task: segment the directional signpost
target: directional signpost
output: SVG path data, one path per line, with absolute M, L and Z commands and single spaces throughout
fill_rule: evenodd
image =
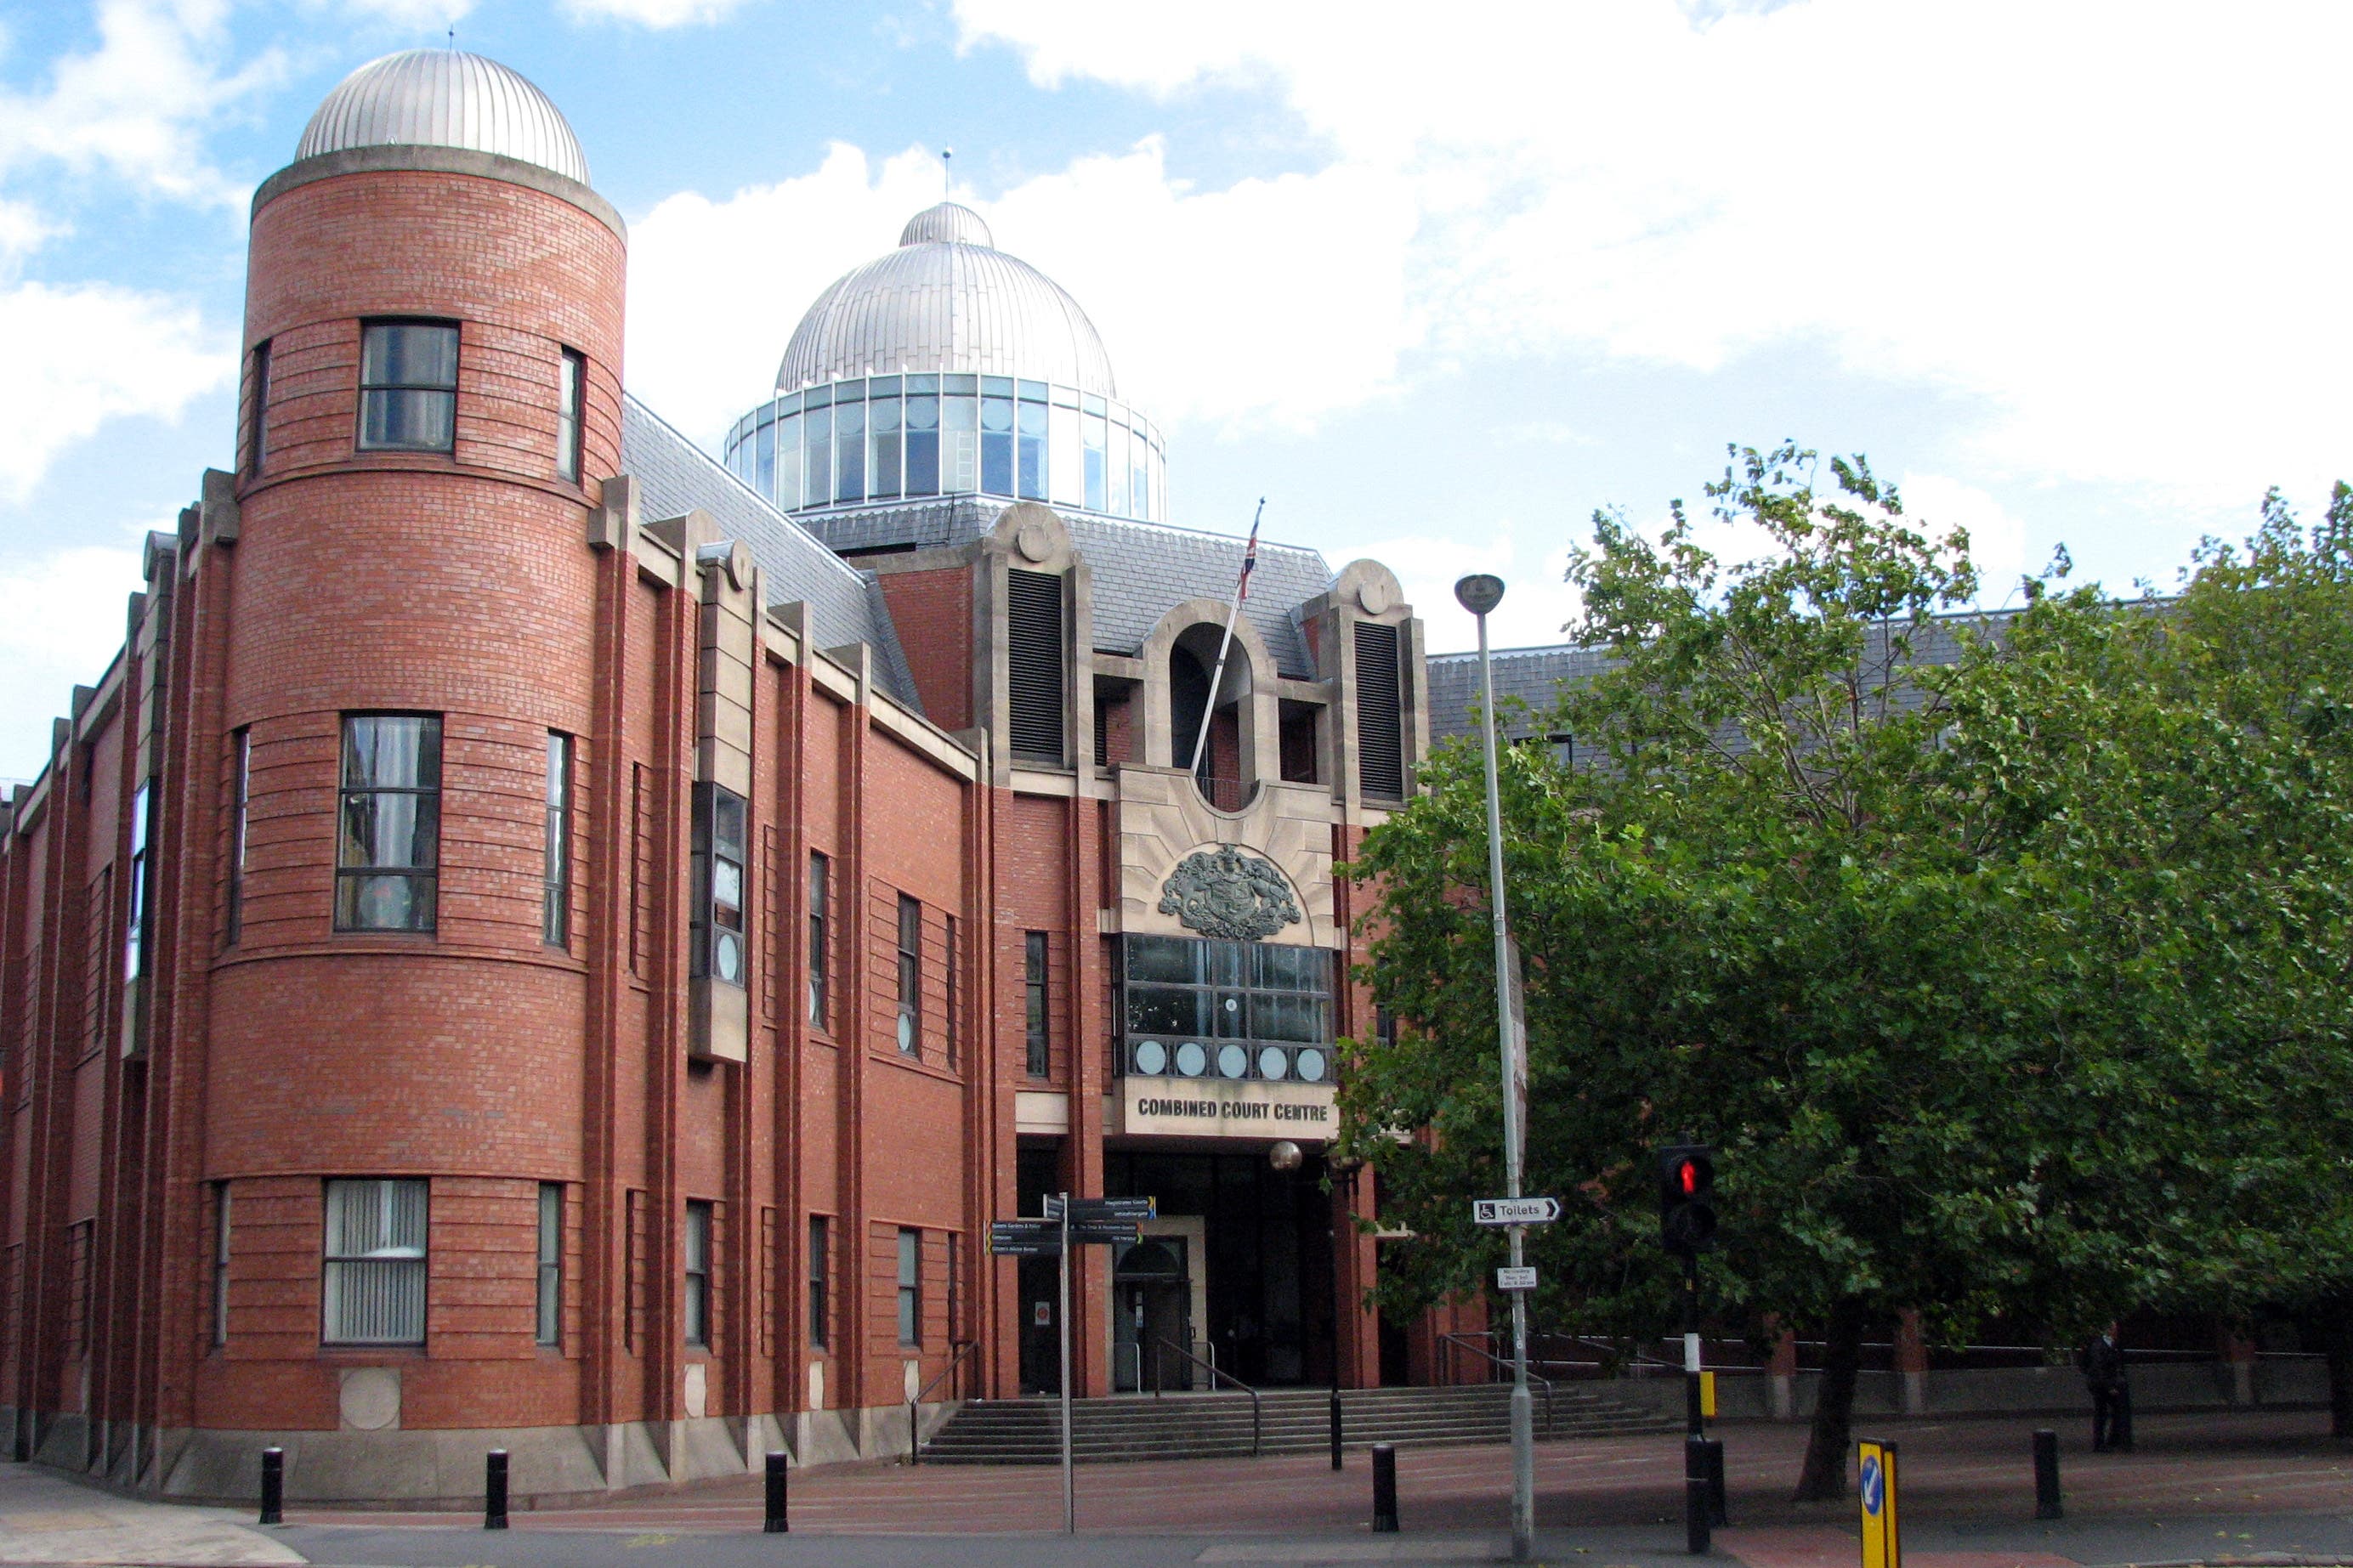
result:
M 1473 1223 L 1495 1227 L 1553 1223 L 1558 1220 L 1562 1212 L 1561 1202 L 1554 1196 L 1473 1199 Z
M 996 1256 L 1058 1258 L 1061 1458 L 1066 1533 L 1075 1533 L 1075 1503 L 1071 1409 L 1072 1331 L 1071 1322 L 1070 1248 L 1074 1246 L 1135 1242 L 1140 1239 L 1140 1222 L 1156 1217 L 1156 1200 L 1151 1197 L 1072 1199 L 1066 1194 L 1046 1194 L 1043 1217 L 993 1221 L 989 1249 Z

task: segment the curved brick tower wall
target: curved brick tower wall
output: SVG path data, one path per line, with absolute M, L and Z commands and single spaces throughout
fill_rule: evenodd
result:
M 625 243 L 617 215 L 586 187 L 512 159 L 442 148 L 376 147 L 304 159 L 262 187 L 251 230 L 238 542 L 227 665 L 225 726 L 250 731 L 250 807 L 240 936 L 215 970 L 205 1136 L 208 1175 L 234 1182 L 238 1254 L 274 1253 L 268 1280 L 240 1286 L 236 1335 L 199 1401 L 204 1428 L 381 1433 L 557 1426 L 580 1419 L 578 1380 L 565 1353 L 533 1344 L 536 1184 L 567 1183 L 566 1234 L 578 1237 L 586 992 L 583 893 L 596 592 L 585 527 L 597 477 L 618 472 Z M 443 727 L 438 930 L 431 935 L 337 932 L 333 920 L 340 725 L 347 712 L 391 710 L 440 714 Z M 362 1351 L 320 1345 L 320 1244 L 325 1178 L 431 1177 L 431 1245 L 425 1347 Z M 386 316 L 457 321 L 460 344 L 453 453 L 357 451 L 362 324 Z M 570 951 L 543 939 L 543 795 L 549 731 L 575 736 Z M 586 358 L 581 483 L 558 478 L 558 403 L 564 349 Z M 267 405 L 254 408 L 254 349 L 269 344 Z M 251 472 L 255 417 L 266 457 Z

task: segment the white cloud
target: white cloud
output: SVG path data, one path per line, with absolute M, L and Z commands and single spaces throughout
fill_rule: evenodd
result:
M 564 10 L 575 18 L 608 18 L 636 23 L 649 27 L 664 28 L 693 24 L 707 24 L 722 21 L 739 8 L 744 0 L 565 0 Z
M 245 188 L 212 167 L 202 144 L 202 130 L 224 110 L 281 76 L 284 57 L 271 48 L 236 70 L 223 70 L 214 59 L 225 41 L 226 0 L 101 0 L 95 9 L 99 45 L 90 52 L 62 57 L 50 67 L 46 85 L 36 92 L 0 92 L 0 175 L 36 161 L 51 160 L 79 174 L 101 168 L 151 195 L 231 206 L 244 199 Z
M 107 419 L 123 416 L 176 416 L 192 399 L 222 384 L 235 371 L 234 338 L 229 332 L 206 326 L 193 306 L 162 296 L 104 284 L 53 285 L 28 283 L 0 290 L 0 341 L 11 344 L 10 374 L 0 378 L 0 427 L 11 432 L 10 462 L 0 472 L 0 494 L 21 498 L 32 490 L 58 450 L 94 433 Z
M 1200 192 L 1167 176 L 1159 142 L 1149 140 L 1119 155 L 1082 158 L 1063 171 L 1026 181 L 989 204 L 958 194 L 984 213 L 999 247 L 1037 266 L 1082 302 L 1104 339 L 1124 392 L 1160 419 L 1233 420 L 1258 414 L 1297 427 L 1330 409 L 1356 405 L 1394 381 L 1400 349 L 1419 336 L 1405 297 L 1403 264 L 1412 223 L 1409 205 L 1382 188 L 1382 177 L 1355 166 Z M 889 249 L 907 217 L 939 199 L 938 166 L 931 152 L 911 148 L 875 165 L 861 150 L 837 143 L 815 174 L 715 201 L 691 192 L 669 198 L 632 226 L 628 369 L 632 387 L 690 431 L 708 438 L 762 395 L 806 305 L 840 273 Z M 1347 267 L 1331 266 L 1325 245 L 1340 230 L 1351 235 Z
M 1403 226 L 1401 308 L 1361 314 L 1365 361 L 1423 343 L 1448 358 L 1577 351 L 1713 371 L 1763 345 L 1821 341 L 1857 373 L 1951 391 L 1984 409 L 1978 456 L 1995 472 L 2137 483 L 2201 503 L 2242 498 L 2274 480 L 2306 489 L 2342 461 L 2353 390 L 2334 370 L 2353 349 L 2353 299 L 2338 278 L 2347 226 L 2332 196 L 2353 176 L 2353 150 L 2335 121 L 2335 66 L 2353 42 L 2353 11 L 2280 1 L 2219 9 L 2012 0 L 1810 0 L 1766 11 L 1640 0 L 1569 6 L 1533 0 L 1482 8 L 1475 26 L 1390 26 L 1358 5 L 1197 0 L 1168 6 L 1108 6 L 1087 0 L 956 0 L 965 45 L 1011 44 L 1041 86 L 1086 78 L 1161 96 L 1214 84 L 1270 84 L 1334 156 L 1304 186 L 1362 195 L 1368 205 L 1280 237 L 1312 248 L 1284 264 L 1284 282 L 1356 268 L 1366 221 Z
M 0 572 L 0 663 L 9 670 L 9 679 L 0 683 L 0 775 L 29 779 L 47 763 L 52 719 L 69 714 L 72 686 L 95 682 L 123 639 L 126 596 L 142 587 L 141 552 L 135 548 L 89 546 L 57 551 Z
M 1957 480 L 1936 474 L 1906 472 L 1898 484 L 1909 525 L 1935 538 L 1957 526 L 1968 532 L 1971 557 L 1979 573 L 1981 602 L 1993 607 L 2016 599 L 2019 581 L 2029 568 L 2025 524 L 1987 492 Z
M 1425 626 L 1426 645 L 1431 651 L 1452 651 L 1476 647 L 1476 620 L 1455 601 L 1452 584 L 1466 574 L 1488 571 L 1506 581 L 1504 600 L 1489 616 L 1490 646 L 1496 648 L 1554 645 L 1563 641 L 1562 628 L 1577 612 L 1579 597 L 1565 581 L 1567 549 L 1544 552 L 1522 547 L 1508 522 L 1483 538 L 1409 533 L 1371 542 L 1349 552 L 1383 563 L 1398 576 L 1407 600 Z M 1345 563 L 1336 554 L 1332 557 L 1335 568 Z
M 398 26 L 425 29 L 445 28 L 465 19 L 473 9 L 474 0 L 343 0 L 346 8 L 361 15 L 379 17 Z

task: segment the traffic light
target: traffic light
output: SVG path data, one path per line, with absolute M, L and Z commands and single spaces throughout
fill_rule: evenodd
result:
M 1669 1252 L 1693 1257 L 1714 1247 L 1717 1223 L 1715 1206 L 1713 1150 L 1707 1146 L 1685 1145 L 1664 1148 L 1658 1154 L 1661 1240 Z

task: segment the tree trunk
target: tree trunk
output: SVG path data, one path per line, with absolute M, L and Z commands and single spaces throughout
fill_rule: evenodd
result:
M 1795 1501 L 1834 1501 L 1846 1496 L 1846 1471 L 1852 1414 L 1867 1316 L 1864 1304 L 1859 1298 L 1841 1298 L 1833 1306 L 1827 1333 L 1827 1345 L 1809 1445 Z

